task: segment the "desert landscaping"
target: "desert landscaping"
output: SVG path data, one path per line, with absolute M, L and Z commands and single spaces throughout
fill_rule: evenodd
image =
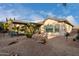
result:
M 65 36 L 57 36 L 53 38 L 49 39 L 48 38 L 46 44 L 41 44 L 40 42 L 42 38 L 40 35 L 42 34 L 33 34 L 32 38 L 28 38 L 25 36 L 17 36 L 11 37 L 7 34 L 9 33 L 0 33 L 0 56 L 79 56 L 79 42 L 77 41 L 73 41 L 72 38 L 75 33 L 74 30 L 71 34 L 70 38 L 67 40 L 63 37 Z

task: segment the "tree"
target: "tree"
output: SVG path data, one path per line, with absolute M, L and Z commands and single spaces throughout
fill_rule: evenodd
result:
M 4 23 L 2 22 L 0 22 L 0 27 L 3 28 L 4 28 Z
M 0 22 L 0 31 L 1 33 L 4 29 L 4 23 L 2 22 Z
M 35 25 L 30 23 L 26 23 L 28 24 L 25 26 L 25 33 L 28 38 L 31 38 L 34 33 L 35 29 Z

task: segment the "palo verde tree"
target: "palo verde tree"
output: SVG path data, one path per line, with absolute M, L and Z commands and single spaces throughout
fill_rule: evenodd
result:
M 6 24 L 5 22 L 4 25 L 4 30 L 8 30 L 9 25 L 14 21 L 10 18 L 11 19 L 7 20 Z
M 9 25 L 7 24 L 9 23 L 4 23 L 4 30 L 8 30 Z

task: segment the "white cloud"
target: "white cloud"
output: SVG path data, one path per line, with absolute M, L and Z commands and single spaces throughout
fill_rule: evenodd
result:
M 5 21 L 6 17 L 9 18 L 14 18 L 15 17 L 17 19 L 25 19 L 25 15 L 26 16 L 29 14 L 33 13 L 33 11 L 29 9 L 21 9 L 21 7 L 17 7 L 17 10 L 16 8 L 12 9 L 14 8 L 8 9 L 6 9 L 6 5 L 2 6 L 0 6 L 0 21 Z M 10 6 L 12 6 L 11 3 Z
M 53 17 L 57 16 L 51 12 L 45 11 L 40 11 L 40 14 L 52 17 Z
M 55 15 L 51 12 L 47 13 L 47 15 L 51 17 L 55 17 L 57 15 Z
M 44 19 L 41 15 L 35 14 L 30 15 L 29 17 L 31 20 L 31 22 L 38 22 L 44 20 Z
M 71 23 L 76 26 L 77 26 L 77 24 L 74 17 L 71 15 L 69 16 L 67 16 L 66 19 Z
M 25 9 L 21 7 L 20 8 L 18 4 L 17 6 L 17 10 L 16 8 L 7 9 L 3 9 L 7 6 L 5 5 L 1 6 L 0 7 L 0 21 L 5 21 L 7 16 L 7 18 L 14 18 L 15 17 L 17 19 L 23 19 L 28 21 L 32 21 L 35 22 L 40 21 L 44 19 L 41 15 L 36 13 L 37 12 L 33 10 L 28 8 Z M 12 6 L 12 4 L 8 4 L 10 5 L 11 8 Z
M 56 16 L 55 14 L 49 11 L 45 11 L 41 10 L 43 11 L 38 11 L 38 14 L 36 10 L 35 11 L 31 9 L 27 8 L 25 10 L 25 6 L 24 8 L 20 5 L 21 6 L 17 5 L 16 6 L 17 8 L 6 9 L 6 5 L 1 6 L 0 4 L 0 21 L 5 21 L 7 16 L 7 18 L 14 18 L 15 17 L 17 19 L 24 19 L 28 21 L 37 22 L 44 20 L 44 19 L 43 15 L 44 16 L 56 17 L 54 16 L 61 18 L 63 17 L 61 16 Z M 68 16 L 67 18 L 71 23 L 76 24 L 76 23 L 73 16 Z M 12 7 L 14 5 L 10 4 L 9 3 L 9 7 Z M 64 16 L 63 18 L 65 18 Z
M 30 21 L 36 22 L 44 20 L 44 17 L 42 16 L 46 16 L 55 17 L 55 16 L 52 12 L 44 11 L 38 11 L 38 14 L 37 11 L 35 11 L 31 9 L 27 8 L 25 10 L 25 6 L 23 9 L 22 5 L 10 4 L 7 5 L 12 8 L 9 8 L 11 9 L 6 9 L 6 5 L 5 4 L 1 6 L 0 4 L 0 21 L 5 21 L 7 16 L 7 18 L 14 18 L 15 17 L 17 19 L 24 19 Z M 18 8 L 13 8 L 12 7 L 13 5 L 17 7 Z
M 60 15 L 56 17 L 59 18 L 64 18 L 62 19 L 66 18 L 66 16 L 62 16 Z

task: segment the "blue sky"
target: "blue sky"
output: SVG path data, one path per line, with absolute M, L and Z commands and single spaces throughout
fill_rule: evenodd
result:
M 35 3 L 29 4 L 31 3 L 24 3 L 26 4 L 22 3 L 24 4 L 18 3 L 13 3 L 15 4 L 7 3 L 8 4 L 3 3 L 5 4 L 0 4 L 0 21 L 5 21 L 6 16 L 8 18 L 14 18 L 14 16 L 17 20 L 18 19 L 30 21 L 32 21 L 36 22 L 41 21 L 48 17 L 48 16 L 52 17 L 61 18 L 65 18 L 73 24 L 75 25 L 79 25 L 79 4 L 68 4 L 65 6 L 64 6 L 60 3 L 48 3 L 50 4 L 46 3 L 40 4 L 41 3 L 37 3 L 33 4 Z

